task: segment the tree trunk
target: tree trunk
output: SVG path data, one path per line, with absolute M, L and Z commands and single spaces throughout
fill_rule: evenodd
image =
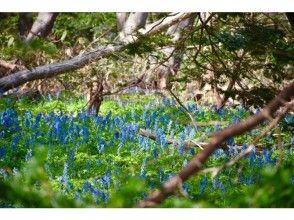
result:
M 292 12 L 288 12 L 290 13 L 286 13 L 286 15 L 290 24 L 291 24 L 293 30 L 294 28 L 294 13 Z
M 58 13 L 39 13 L 29 33 L 26 38 L 26 42 L 29 42 L 35 38 L 36 36 L 47 37 L 50 33 L 52 29 Z
M 19 19 L 18 28 L 19 34 L 21 38 L 21 39 L 25 39 L 27 35 L 31 29 L 31 28 L 33 24 L 33 20 L 32 13 L 19 13 Z
M 161 51 L 165 56 L 168 59 L 156 69 L 155 74 L 155 82 L 154 87 L 156 87 L 160 89 L 164 89 L 168 87 L 169 85 L 169 81 L 170 77 L 176 75 L 180 67 L 181 62 L 183 56 L 184 48 L 177 48 L 177 46 L 167 46 L 167 47 L 161 50 Z M 191 17 L 191 18 L 186 19 L 172 26 L 167 30 L 166 34 L 171 37 L 174 44 L 176 44 L 182 40 L 183 38 L 182 32 L 187 28 L 193 24 L 195 17 Z M 154 76 L 150 76 L 153 78 Z
M 117 28 L 120 33 L 123 29 L 124 25 L 126 21 L 127 15 L 127 13 L 122 13 L 118 12 L 117 14 L 116 12 L 117 24 Z

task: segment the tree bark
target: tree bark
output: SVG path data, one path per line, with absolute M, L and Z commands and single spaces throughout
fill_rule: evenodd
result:
M 45 65 L 34 68 L 31 70 L 20 71 L 0 79 L 0 91 L 3 92 L 21 85 L 25 83 L 30 81 L 52 77 L 63 73 L 81 68 L 87 64 L 94 61 L 110 55 L 114 52 L 120 51 L 130 44 L 136 42 L 138 39 L 138 37 L 132 37 L 132 40 L 128 40 L 127 42 L 123 42 L 117 45 L 109 45 L 105 47 L 94 50 L 72 58 L 73 59 L 66 60 L 62 62 Z M 139 29 L 138 31 L 143 35 L 153 35 L 164 30 L 172 25 L 181 21 L 193 15 L 193 13 L 176 13 L 178 14 L 169 17 L 163 20 L 161 19 L 149 25 L 146 25 L 146 29 Z
M 128 14 L 123 12 L 123 13 L 118 12 L 117 14 L 116 12 L 117 24 L 117 28 L 120 33 L 122 31 L 126 21 L 127 15 Z
M 293 30 L 294 28 L 294 13 L 292 12 L 288 12 L 290 13 L 286 13 L 287 18 L 292 27 Z
M 33 24 L 33 20 L 32 13 L 19 13 L 19 17 L 18 28 L 19 34 L 21 38 L 21 39 L 25 39 Z
M 50 33 L 52 29 L 58 13 L 49 13 L 45 12 L 47 13 L 39 13 L 29 33 L 26 38 L 26 42 L 29 42 L 33 40 L 36 36 L 47 37 Z
M 155 80 L 154 85 L 155 88 L 163 89 L 167 88 L 169 84 L 169 80 L 170 76 L 176 75 L 180 67 L 181 62 L 182 60 L 183 52 L 183 48 L 176 48 L 176 45 L 172 45 L 174 46 L 168 46 L 160 50 L 160 52 L 164 54 L 167 60 L 159 66 L 154 68 L 156 68 L 155 74 L 152 77 L 151 75 L 149 80 Z M 191 16 L 191 18 L 186 19 L 172 26 L 167 30 L 166 35 L 167 35 L 171 38 L 173 43 L 176 44 L 183 39 L 183 35 L 182 34 L 183 30 L 192 25 L 195 18 Z M 158 65 L 156 60 L 151 58 L 151 62 L 154 62 L 154 66 Z
M 125 36 L 132 34 L 137 30 L 144 27 L 146 24 L 147 19 L 148 17 L 148 13 L 146 12 L 137 12 L 135 13 L 130 13 L 130 14 L 127 19 L 122 28 L 122 31 Z
M 227 139 L 235 136 L 240 135 L 252 129 L 263 122 L 273 118 L 274 115 L 279 108 L 283 106 L 285 102 L 290 101 L 294 96 L 294 82 L 293 82 L 288 86 L 274 99 L 259 113 L 250 117 L 246 120 L 234 125 L 230 126 L 225 129 L 218 132 L 214 133 L 209 143 L 205 147 L 205 149 L 192 159 L 188 165 L 174 177 L 172 178 L 163 185 L 161 190 L 156 191 L 150 194 L 148 198 L 144 201 L 142 201 L 137 205 L 140 207 L 153 207 L 161 203 L 168 197 L 175 193 L 175 192 L 181 185 L 185 181 L 198 172 L 199 172 L 203 165 L 214 151 L 216 149 Z

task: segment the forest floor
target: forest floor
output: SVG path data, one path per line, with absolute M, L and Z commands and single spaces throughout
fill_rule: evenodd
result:
M 184 103 L 199 126 L 194 126 L 185 112 L 174 100 L 160 98 L 150 95 L 126 95 L 104 99 L 99 116 L 83 111 L 87 103 L 84 98 L 70 98 L 64 93 L 59 98 L 48 97 L 33 101 L 24 99 L 20 100 L 0 99 L 0 182 L 2 186 L 0 193 L 0 202 L 1 206 L 24 207 L 133 207 L 138 202 L 187 165 L 188 161 L 202 149 L 198 147 L 184 148 L 184 140 L 193 140 L 208 141 L 210 134 L 233 123 L 248 117 L 251 113 L 241 106 L 218 110 L 213 106 L 207 105 L 199 106 L 192 102 Z M 203 172 L 184 183 L 177 193 L 160 206 L 163 207 L 278 207 L 279 204 L 270 204 L 270 192 L 266 195 L 259 190 L 269 191 L 265 183 L 269 183 L 273 178 L 281 184 L 281 180 L 277 178 L 277 167 L 286 167 L 289 161 L 293 161 L 294 136 L 287 123 L 294 121 L 293 115 L 288 115 L 279 125 L 258 142 L 258 148 L 234 165 L 215 176 Z M 226 148 L 215 151 L 206 164 L 205 168 L 220 166 L 231 160 L 253 143 L 254 137 L 258 136 L 265 125 L 262 125 L 245 135 L 227 140 L 225 144 Z M 294 173 L 286 171 L 281 174 L 286 184 L 294 184 Z M 140 129 L 147 130 L 156 136 L 156 141 L 140 135 Z M 168 144 L 169 139 L 177 140 L 174 144 Z

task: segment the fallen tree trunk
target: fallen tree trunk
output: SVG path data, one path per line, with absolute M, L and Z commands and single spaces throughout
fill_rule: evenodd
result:
M 52 77 L 53 77 L 62 73 L 81 68 L 87 64 L 91 62 L 95 61 L 108 56 L 115 52 L 123 50 L 127 46 L 139 40 L 139 37 L 132 37 L 124 41 L 117 45 L 109 45 L 105 47 L 94 50 L 75 57 L 71 59 L 58 63 L 50 64 L 33 68 L 32 70 L 28 70 L 20 71 L 0 79 L 0 91 L 4 92 L 30 81 Z M 145 29 L 140 29 L 139 31 L 143 36 L 152 35 L 160 32 L 164 30 L 174 24 L 179 22 L 184 19 L 188 18 L 194 14 L 192 13 L 178 13 L 162 19 L 151 24 L 146 26 Z
M 163 185 L 161 189 L 150 194 L 146 200 L 142 201 L 137 205 L 140 207 L 153 207 L 163 202 L 167 198 L 175 193 L 175 192 L 182 184 L 182 183 L 201 170 L 202 167 L 209 157 L 221 144 L 223 142 L 229 138 L 235 136 L 240 135 L 252 129 L 256 126 L 265 121 L 272 119 L 277 110 L 285 104 L 285 102 L 290 101 L 294 96 L 294 82 L 293 82 L 288 86 L 275 98 L 259 113 L 250 117 L 246 120 L 234 125 L 230 126 L 225 129 L 215 133 L 212 136 L 210 141 L 199 154 L 192 159 L 186 167 L 175 176 L 165 183 Z

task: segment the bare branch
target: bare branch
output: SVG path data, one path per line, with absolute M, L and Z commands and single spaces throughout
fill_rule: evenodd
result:
M 109 56 L 115 52 L 123 50 L 127 46 L 132 43 L 136 42 L 139 39 L 133 38 L 131 40 L 117 45 L 111 45 L 91 51 L 62 62 L 50 64 L 45 65 L 34 68 L 31 70 L 20 71 L 0 79 L 0 89 L 2 93 L 8 90 L 21 85 L 29 81 L 32 81 L 38 79 L 42 79 L 46 78 L 53 77 L 62 73 L 74 70 L 81 68 L 89 63 L 100 59 Z M 151 31 L 148 31 L 153 27 L 159 23 L 157 21 L 150 25 L 145 29 L 143 29 L 139 32 L 144 35 L 152 35 L 160 32 L 164 30 L 170 26 L 182 20 L 187 18 L 194 13 L 180 13 L 177 15 L 169 17 L 166 21 L 159 25 Z
M 277 117 L 274 118 L 271 122 L 262 132 L 259 136 L 255 138 L 252 144 L 246 149 L 238 154 L 235 158 L 223 165 L 218 167 L 213 167 L 202 170 L 201 172 L 206 173 L 211 172 L 213 177 L 217 175 L 223 170 L 232 166 L 242 159 L 244 157 L 251 153 L 255 148 L 256 143 L 263 137 L 271 130 L 275 127 L 276 127 L 278 123 L 285 115 L 294 105 L 294 100 L 288 102 L 283 109 L 279 112 Z M 281 139 L 280 141 L 279 139 L 279 149 L 282 149 Z

